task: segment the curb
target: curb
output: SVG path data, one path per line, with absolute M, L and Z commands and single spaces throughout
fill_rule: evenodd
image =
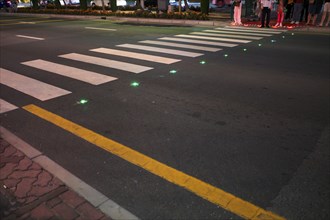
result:
M 7 16 L 15 16 L 38 17 L 60 18 L 67 19 L 74 19 L 97 20 L 108 20 L 112 22 L 126 23 L 149 24 L 167 25 L 186 26 L 193 26 L 212 27 L 227 26 L 231 26 L 232 21 L 229 19 L 225 19 L 225 17 L 222 21 L 216 20 L 196 20 L 174 19 L 168 19 L 146 18 L 126 17 L 104 16 L 96 16 L 74 15 L 52 14 L 41 14 L 19 13 L 0 13 L 0 15 L 4 14 Z M 290 28 L 291 31 L 295 31 L 316 32 L 330 34 L 330 27 L 322 27 L 302 25 L 295 26 L 295 25 Z M 260 21 L 256 21 L 254 22 L 248 21 L 244 18 L 241 18 L 245 26 L 257 27 L 260 23 Z
M 73 219 L 79 217 L 87 219 L 120 219 L 125 220 L 132 219 L 140 219 L 116 203 L 81 180 L 28 144 L 0 125 L 1 142 L 0 153 L 0 177 L 1 189 L 0 193 L 2 200 L 0 204 L 5 207 L 0 213 L 0 217 L 6 219 L 15 219 L 19 217 L 40 218 L 55 216 L 67 219 Z

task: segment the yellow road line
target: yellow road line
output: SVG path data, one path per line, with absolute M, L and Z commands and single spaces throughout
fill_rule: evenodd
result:
M 233 213 L 246 219 L 261 220 L 265 219 L 270 220 L 284 220 L 284 218 L 265 210 L 224 191 L 209 184 L 175 169 L 157 161 L 130 148 L 105 137 L 55 114 L 50 112 L 35 105 L 27 105 L 22 108 L 27 111 L 83 139 L 109 152 L 118 156 L 123 159 L 148 171 L 170 182 L 180 186 L 205 199 Z

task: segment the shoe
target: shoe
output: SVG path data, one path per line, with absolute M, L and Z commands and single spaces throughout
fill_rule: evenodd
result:
M 291 24 L 294 24 L 295 22 L 296 21 L 291 21 Z
M 278 23 L 276 23 L 275 27 L 277 27 L 281 24 Z
M 280 22 L 279 27 L 283 27 L 282 22 L 281 24 Z
M 298 20 L 296 23 L 295 21 L 295 24 L 299 24 Z

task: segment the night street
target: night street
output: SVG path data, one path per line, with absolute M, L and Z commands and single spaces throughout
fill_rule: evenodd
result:
M 140 219 L 197 219 L 248 219 L 251 212 L 294 220 L 329 219 L 330 191 L 329 159 L 330 107 L 330 32 L 315 32 L 291 29 L 221 26 L 217 27 L 141 24 L 114 22 L 107 20 L 86 20 L 38 17 L 6 16 L 0 15 L 1 70 L 0 124 L 71 173 Z

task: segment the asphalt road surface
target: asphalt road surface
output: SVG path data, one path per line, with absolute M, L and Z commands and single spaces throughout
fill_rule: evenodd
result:
M 105 20 L 68 20 L 62 19 L 11 17 L 1 16 L 1 125 L 11 131 L 69 171 L 141 219 L 245 219 L 254 208 L 288 219 L 329 219 L 329 122 L 330 98 L 329 69 L 330 47 L 329 34 L 304 31 L 216 27 L 163 26 L 116 23 Z

